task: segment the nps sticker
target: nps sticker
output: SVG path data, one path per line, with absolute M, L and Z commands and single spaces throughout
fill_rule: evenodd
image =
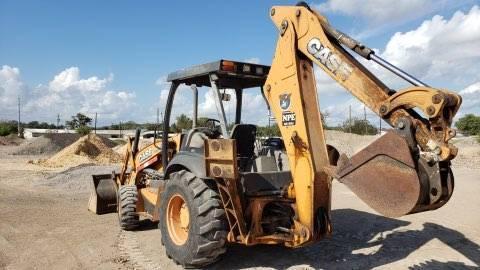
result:
M 287 111 L 283 111 L 285 112 L 282 112 L 282 125 L 285 126 L 294 126 L 296 123 L 296 116 L 294 112 Z

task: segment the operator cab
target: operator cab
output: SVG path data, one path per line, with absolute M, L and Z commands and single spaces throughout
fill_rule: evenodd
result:
M 167 80 L 171 85 L 164 118 L 165 127 L 164 132 L 169 128 L 173 101 L 178 87 L 182 85 L 189 86 L 193 93 L 193 108 L 191 117 L 192 121 L 192 129 L 182 131 L 180 149 L 176 156 L 182 156 L 182 161 L 190 160 L 188 166 L 204 166 L 204 143 L 206 139 L 234 139 L 236 144 L 238 169 L 241 174 L 246 186 L 251 186 L 249 190 L 256 192 L 261 190 L 282 188 L 292 179 L 289 171 L 279 171 L 279 165 L 275 155 L 261 156 L 255 146 L 259 145 L 256 139 L 257 129 L 256 125 L 242 121 L 242 102 L 249 102 L 243 100 L 244 89 L 253 88 L 259 89 L 263 96 L 263 89 L 270 67 L 263 65 L 225 60 L 220 60 L 214 62 L 187 68 L 169 74 Z M 205 120 L 204 116 L 199 122 L 198 109 L 198 99 L 199 89 L 205 87 L 211 91 L 216 107 L 216 117 Z M 233 95 L 235 99 L 235 117 L 233 125 L 228 125 L 224 107 L 226 102 L 231 100 Z M 182 166 L 174 163 L 181 160 L 174 158 L 164 165 L 167 176 L 169 172 L 169 167 Z M 258 186 L 259 174 L 266 175 L 265 185 Z M 204 167 L 198 169 L 198 173 L 204 172 Z M 256 183 L 252 187 L 249 179 Z M 274 184 L 269 183 L 272 177 Z M 167 158 L 162 158 L 165 162 Z

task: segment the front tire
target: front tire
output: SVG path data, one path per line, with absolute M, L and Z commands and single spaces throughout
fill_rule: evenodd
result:
M 120 227 L 124 230 L 133 230 L 139 227 L 139 217 L 136 212 L 136 204 L 138 200 L 138 194 L 136 186 L 124 185 L 119 188 L 118 193 L 118 203 L 117 201 L 118 209 L 118 215 Z
M 172 174 L 166 184 L 165 189 L 161 197 L 160 218 L 159 226 L 161 233 L 162 242 L 166 250 L 167 256 L 172 259 L 177 263 L 187 268 L 202 267 L 217 261 L 222 254 L 226 252 L 226 244 L 227 228 L 224 210 L 218 193 L 215 189 L 214 184 L 196 177 L 195 175 L 185 170 L 183 170 Z

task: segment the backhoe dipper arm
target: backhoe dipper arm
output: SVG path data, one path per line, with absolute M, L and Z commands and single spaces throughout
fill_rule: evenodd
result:
M 330 210 L 331 180 L 333 176 L 346 184 L 352 178 L 376 179 L 374 183 L 358 181 L 349 186 L 356 194 L 377 211 L 389 216 L 396 216 L 438 208 L 449 199 L 453 185 L 449 162 L 456 154 L 456 148 L 447 142 L 456 134 L 450 127 L 452 119 L 461 103 L 461 97 L 445 90 L 433 89 L 375 55 L 372 50 L 331 27 L 325 17 L 311 10 L 305 3 L 297 6 L 274 6 L 270 11 L 270 16 L 280 32 L 273 62 L 263 92 L 276 119 L 285 142 L 293 180 L 292 196 L 296 200 L 298 221 L 309 230 L 308 238 L 299 240 L 303 242 L 311 238 L 317 238 L 331 231 Z M 333 161 L 329 161 L 318 104 L 313 62 L 368 107 L 395 128 L 404 130 L 403 135 L 393 134 L 378 140 L 362 152 L 332 169 Z M 396 92 L 390 89 L 347 52 L 342 45 L 354 51 L 366 59 L 375 61 L 416 86 Z M 441 186 L 435 196 L 429 195 L 430 188 L 440 181 L 449 182 L 449 187 Z M 420 154 L 426 162 L 435 162 L 427 172 L 421 169 Z M 413 108 L 420 109 L 429 119 L 422 118 Z

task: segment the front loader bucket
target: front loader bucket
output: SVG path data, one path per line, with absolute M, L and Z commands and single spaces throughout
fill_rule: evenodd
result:
M 419 166 L 418 162 L 413 159 L 406 140 L 395 132 L 389 132 L 349 159 L 344 156 L 340 158 L 337 173 L 337 179 L 348 187 L 361 199 L 373 209 L 383 215 L 391 217 L 397 217 L 412 213 L 435 209 L 446 203 L 450 197 L 453 189 L 453 178 L 446 175 L 441 179 L 438 174 L 426 173 L 421 172 L 425 166 Z M 432 189 L 437 189 L 433 197 Z
M 91 191 L 88 206 L 88 210 L 94 213 L 98 214 L 102 214 L 116 212 L 117 204 L 117 188 L 114 176 L 114 174 L 104 174 L 100 175 L 92 175 L 92 180 Z

